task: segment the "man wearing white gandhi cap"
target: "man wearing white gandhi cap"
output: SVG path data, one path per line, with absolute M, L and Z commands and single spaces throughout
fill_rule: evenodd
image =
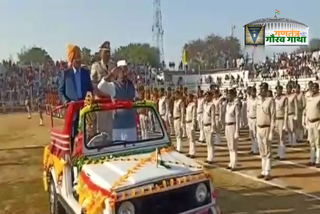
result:
M 138 98 L 138 94 L 132 81 L 127 78 L 127 73 L 128 69 L 127 64 L 125 60 L 121 60 L 117 62 L 117 67 L 112 70 L 108 75 L 101 80 L 97 87 L 100 91 L 106 94 L 110 95 L 112 100 L 133 101 Z M 136 119 L 136 115 L 135 110 L 131 109 L 118 110 L 114 113 L 113 128 L 113 140 L 124 140 L 133 141 L 137 140 Z

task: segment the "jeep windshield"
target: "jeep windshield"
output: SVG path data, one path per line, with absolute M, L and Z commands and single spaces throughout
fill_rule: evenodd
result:
M 124 146 L 161 140 L 165 138 L 165 130 L 160 121 L 161 119 L 152 106 L 136 105 L 129 107 L 118 107 L 111 110 L 104 108 L 96 108 L 84 114 L 82 121 L 82 127 L 85 146 L 89 149 L 100 149 L 108 147 L 123 145 Z

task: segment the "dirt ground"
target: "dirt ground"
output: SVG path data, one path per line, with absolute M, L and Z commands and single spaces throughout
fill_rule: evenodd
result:
M 228 154 L 226 147 L 225 140 L 216 149 L 216 161 L 217 165 L 210 170 L 215 187 L 218 189 L 218 202 L 221 208 L 223 214 L 257 214 L 272 213 L 279 214 L 283 213 L 304 214 L 320 214 L 320 170 L 305 167 L 303 164 L 308 161 L 308 146 L 303 144 L 296 148 L 292 148 L 288 149 L 287 161 L 281 162 L 273 162 L 274 167 L 272 172 L 275 177 L 269 184 L 254 180 L 253 179 L 260 171 L 259 158 L 247 154 L 250 148 L 250 144 L 247 138 L 247 133 L 241 133 L 239 164 L 240 162 L 239 170 L 235 172 L 231 172 L 224 170 L 228 160 Z M 44 127 L 38 126 L 38 118 L 34 117 L 30 120 L 26 119 L 26 115 L 18 114 L 13 115 L 0 115 L 0 185 L 1 189 L 0 194 L 0 214 L 30 214 L 40 214 L 49 213 L 48 202 L 48 197 L 43 190 L 42 181 L 42 158 L 43 146 L 49 143 L 49 125 L 50 121 L 46 118 Z M 197 160 L 204 160 L 206 153 L 204 146 L 197 146 Z M 184 151 L 187 151 L 187 143 L 185 143 Z

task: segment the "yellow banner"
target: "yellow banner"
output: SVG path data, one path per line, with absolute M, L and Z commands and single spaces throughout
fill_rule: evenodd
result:
M 187 52 L 185 49 L 183 52 L 182 60 L 183 64 L 186 64 L 184 65 L 188 64 Z

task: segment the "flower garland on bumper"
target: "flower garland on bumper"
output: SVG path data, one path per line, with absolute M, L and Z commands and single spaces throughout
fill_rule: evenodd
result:
M 43 172 L 43 176 L 44 188 L 46 192 L 48 189 L 48 183 L 50 174 L 50 170 L 53 166 L 55 174 L 55 176 L 54 174 L 56 180 L 59 182 L 61 177 L 63 173 L 63 170 L 65 165 L 65 161 L 62 159 L 60 159 L 56 156 L 52 154 L 49 148 L 49 146 L 46 146 L 44 149 L 43 164 L 44 169 Z

